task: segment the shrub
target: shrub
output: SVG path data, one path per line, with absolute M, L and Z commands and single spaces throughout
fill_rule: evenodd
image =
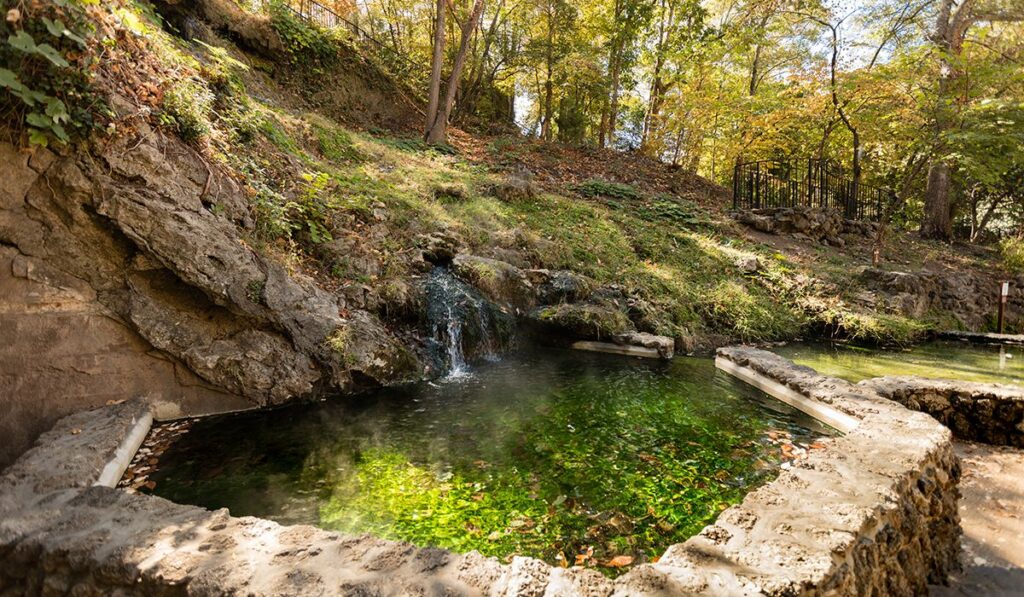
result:
M 293 63 L 311 65 L 315 70 L 319 67 L 329 65 L 337 59 L 339 54 L 337 44 L 338 40 L 333 37 L 331 32 L 306 22 L 281 0 L 274 0 L 270 5 L 271 25 L 281 38 L 288 51 Z
M 209 134 L 211 129 L 209 120 L 215 96 L 203 80 L 195 78 L 186 78 L 174 85 L 165 93 L 163 103 L 164 117 L 162 121 L 175 129 L 183 140 L 191 142 Z
M 1005 268 L 1014 273 L 1024 273 L 1024 238 L 1006 238 L 1001 241 L 999 246 Z

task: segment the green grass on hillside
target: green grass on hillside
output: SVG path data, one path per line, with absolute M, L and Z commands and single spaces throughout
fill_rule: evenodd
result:
M 799 281 L 810 274 L 769 249 L 746 243 L 729 234 L 732 226 L 694 203 L 673 195 L 651 195 L 629 185 L 602 181 L 597 174 L 585 183 L 547 189 L 532 200 L 503 203 L 487 192 L 501 177 L 490 165 L 464 157 L 448 146 L 432 149 L 418 139 L 349 129 L 320 114 L 262 102 L 248 95 L 244 82 L 248 74 L 235 49 L 186 44 L 154 26 L 145 28 L 159 57 L 192 83 L 180 88 L 173 104 L 166 105 L 160 119 L 244 179 L 258 220 L 253 245 L 290 263 L 329 277 L 328 286 L 357 281 L 385 288 L 412 275 L 407 256 L 417 234 L 448 228 L 456 233 L 477 253 L 513 252 L 534 267 L 569 269 L 585 274 L 602 284 L 617 284 L 655 306 L 657 332 L 686 339 L 718 333 L 743 340 L 777 340 L 825 330 L 872 341 L 907 341 L 926 326 L 900 317 L 855 312 L 838 297 L 839 292 Z M 370 274 L 351 265 L 355 259 L 330 257 L 321 248 L 343 234 L 357 237 L 359 254 L 380 264 Z M 738 257 L 758 256 L 764 266 L 755 274 L 744 276 L 734 264 Z M 496 140 L 490 144 L 491 157 L 515 153 L 515 142 Z M 148 11 L 138 14 L 140 20 L 153 18 Z

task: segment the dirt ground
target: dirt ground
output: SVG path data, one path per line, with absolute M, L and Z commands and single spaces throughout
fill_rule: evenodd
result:
M 963 595 L 1024 595 L 1024 450 L 962 442 L 958 442 L 955 448 L 963 463 L 962 494 L 960 512 L 964 534 L 962 560 L 964 568 L 954 579 L 951 587 L 933 587 L 932 595 L 944 596 Z

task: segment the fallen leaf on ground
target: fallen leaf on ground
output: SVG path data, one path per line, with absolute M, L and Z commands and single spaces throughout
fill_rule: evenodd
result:
M 620 555 L 612 558 L 603 564 L 608 567 L 623 567 L 628 566 L 632 564 L 634 559 L 632 556 L 624 555 Z

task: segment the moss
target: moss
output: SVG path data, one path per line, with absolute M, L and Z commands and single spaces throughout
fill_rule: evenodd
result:
M 632 186 L 627 184 L 611 182 L 600 180 L 589 180 L 576 186 L 574 190 L 587 197 L 606 197 L 624 200 L 632 200 L 639 199 L 642 195 Z
M 355 162 L 362 161 L 364 157 L 353 144 L 352 136 L 346 131 L 342 129 L 314 124 L 313 129 L 320 153 L 327 159 L 333 162 Z
M 249 281 L 246 286 L 246 295 L 249 300 L 260 305 L 263 301 L 263 294 L 265 287 L 265 281 L 263 280 L 254 279 Z
M 352 352 L 352 337 L 351 330 L 347 327 L 338 327 L 326 340 L 326 345 L 338 358 L 341 363 L 348 367 L 353 366 L 357 360 L 355 356 Z

